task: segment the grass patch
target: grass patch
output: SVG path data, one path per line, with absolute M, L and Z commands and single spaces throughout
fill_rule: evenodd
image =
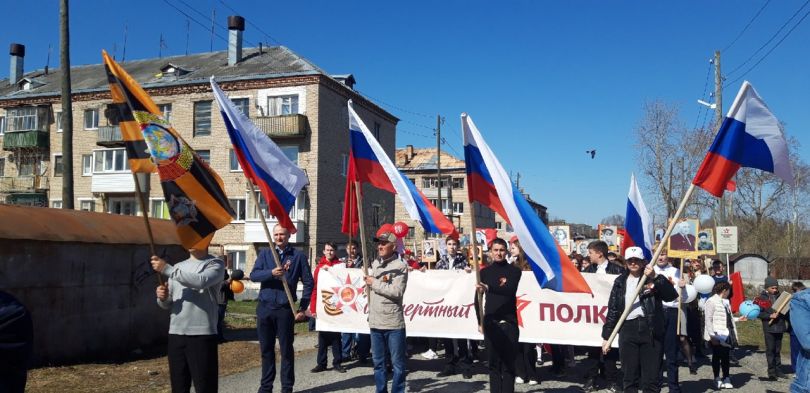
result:
M 225 321 L 228 329 L 256 329 L 256 313 L 257 301 L 250 300 L 248 301 L 229 301 Z M 305 333 L 309 332 L 307 321 L 295 323 L 294 330 L 295 333 Z M 297 309 L 299 305 L 297 302 L 294 309 Z
M 757 319 L 756 320 L 742 321 L 736 323 L 737 330 L 739 335 L 738 340 L 740 346 L 752 346 L 757 347 L 760 351 L 765 351 L 765 346 L 763 328 L 761 320 Z M 783 334 L 781 353 L 789 356 L 790 350 L 790 338 L 788 333 Z

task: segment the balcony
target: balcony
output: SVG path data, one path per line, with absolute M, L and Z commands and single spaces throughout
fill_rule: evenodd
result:
M 0 192 L 5 193 L 30 193 L 49 189 L 49 178 L 40 176 L 22 176 L 18 177 L 0 177 Z
M 5 197 L 5 204 L 41 207 L 48 207 L 48 199 L 46 193 L 42 192 L 35 192 L 33 193 L 11 193 Z
M 128 171 L 120 171 L 122 172 L 102 173 L 94 173 L 92 177 L 91 186 L 91 193 L 132 193 L 136 191 L 134 179 L 132 173 Z
M 308 126 L 307 116 L 300 114 L 294 114 L 292 115 L 273 116 L 265 117 L 259 117 L 251 119 L 257 127 L 270 137 L 275 138 L 292 138 L 305 136 Z
M 44 131 L 33 130 L 31 131 L 12 131 L 6 132 L 3 141 L 3 150 L 11 150 L 28 148 L 31 149 L 49 149 L 49 137 L 48 132 Z
M 124 142 L 121 131 L 119 126 L 109 126 L 99 126 L 97 132 L 97 140 L 96 144 L 99 146 L 108 147 L 114 147 L 123 146 Z

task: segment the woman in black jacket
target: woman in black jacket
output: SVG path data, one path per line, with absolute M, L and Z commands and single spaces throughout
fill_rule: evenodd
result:
M 624 310 L 626 302 L 634 295 L 635 289 L 643 274 L 647 277 L 647 282 L 639 295 L 634 301 L 626 320 L 619 330 L 619 353 L 624 374 L 623 385 L 624 391 L 629 393 L 636 392 L 641 388 L 645 392 L 659 392 L 660 388 L 658 383 L 663 353 L 664 322 L 662 301 L 672 301 L 678 297 L 676 290 L 665 276 L 655 275 L 652 265 L 647 262 L 640 247 L 630 247 L 625 252 L 627 271 L 615 279 L 610 296 L 606 321 L 603 328 L 602 336 L 606 343 Z

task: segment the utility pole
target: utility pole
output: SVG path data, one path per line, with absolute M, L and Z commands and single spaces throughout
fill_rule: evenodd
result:
M 437 141 L 437 157 L 436 166 L 437 164 L 438 190 L 437 199 L 438 209 L 444 214 L 442 207 L 442 188 L 441 165 L 441 116 L 437 114 L 436 143 Z
M 714 55 L 715 75 L 715 117 L 716 115 L 715 124 L 715 129 L 718 130 L 723 121 L 722 88 L 723 80 L 721 72 L 720 51 L 715 51 Z M 719 220 L 721 225 L 727 225 L 726 216 L 726 202 L 725 193 L 720 199 L 719 204 L 720 215 Z
M 63 167 L 62 208 L 67 209 L 74 209 L 73 145 L 72 142 L 73 128 L 72 95 L 69 52 L 69 0 L 60 0 L 60 65 L 62 73 L 61 84 L 61 94 L 62 108 L 61 121 L 63 130 L 62 137 L 62 161 Z

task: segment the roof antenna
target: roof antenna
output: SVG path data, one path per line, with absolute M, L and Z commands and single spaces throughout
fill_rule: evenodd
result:
M 124 30 L 123 50 L 121 62 L 125 61 L 126 52 L 127 36 L 128 25 L 126 24 L 125 23 Z
M 49 72 L 49 66 L 50 58 L 52 50 L 52 46 L 53 45 L 49 44 L 47 55 L 46 64 L 44 68 L 44 73 L 46 76 Z

